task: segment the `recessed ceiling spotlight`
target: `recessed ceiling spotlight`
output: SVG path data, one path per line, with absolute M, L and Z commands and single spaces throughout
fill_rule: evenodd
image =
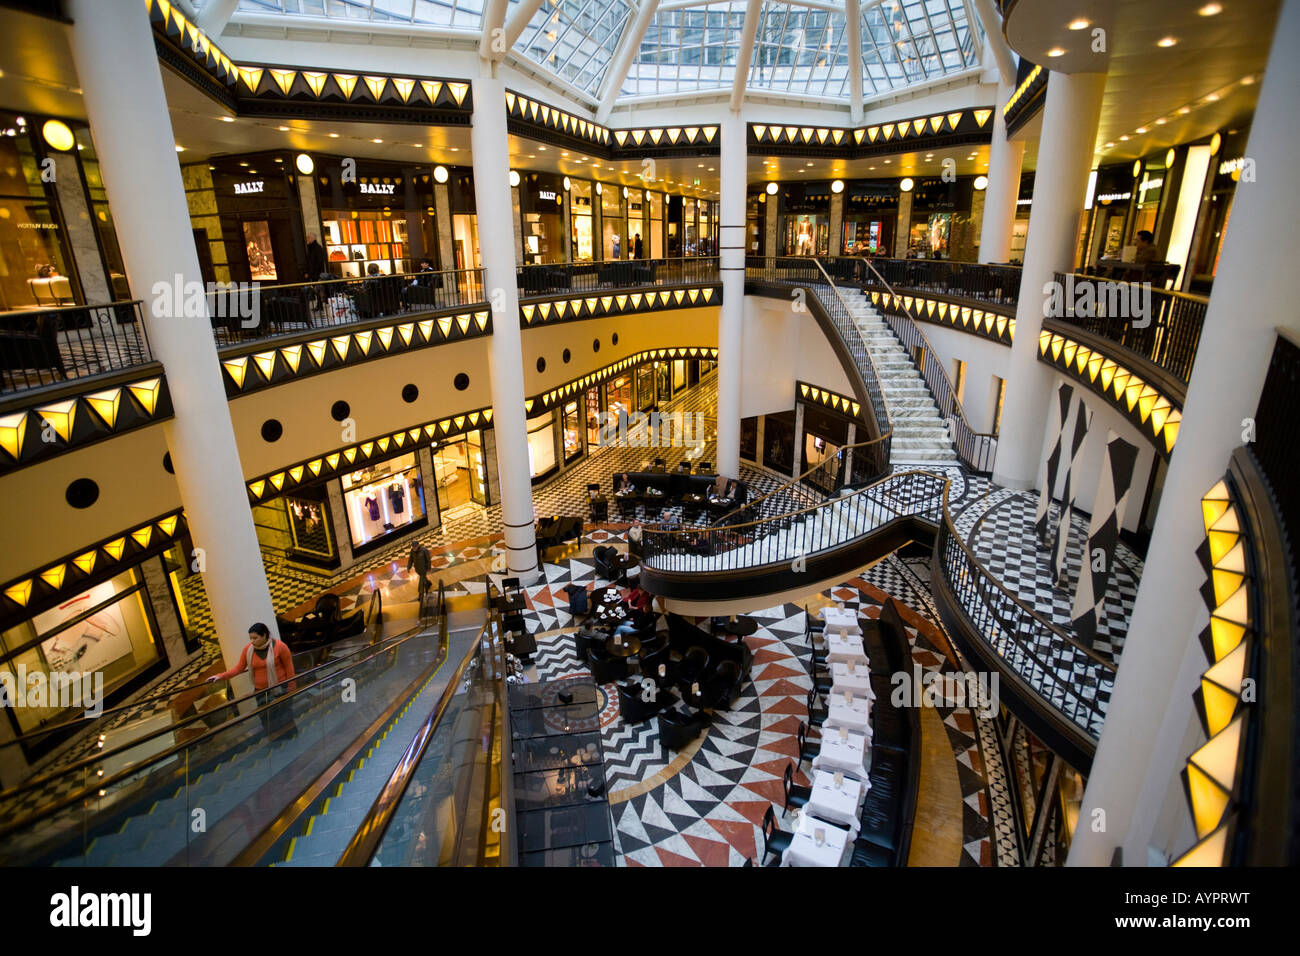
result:
M 1121 142 L 1125 142 L 1129 140 L 1130 138 L 1127 134 L 1123 134 L 1119 138 Z
M 175 145 L 175 152 L 180 153 L 185 151 L 185 147 L 179 145 Z
M 1180 115 L 1186 115 L 1191 112 L 1191 108 L 1188 106 L 1184 106 L 1179 108 L 1178 113 Z
M 1046 53 L 1047 56 L 1053 58 L 1059 57 L 1065 54 L 1066 50 L 1060 46 L 1049 49 Z
M 332 132 L 328 134 L 330 138 L 339 138 L 340 134 L 339 134 L 335 132 Z
M 539 151 L 546 151 L 546 147 L 542 145 L 540 145 L 537 147 Z
M 1157 41 L 1157 47 L 1166 48 L 1174 46 L 1178 41 L 1177 39 L 1171 36 L 1166 36 Z
M 1092 24 L 1088 19 L 1082 18 L 1076 18 L 1067 24 L 1068 30 L 1075 31 L 1085 29 Z
M 1107 142 L 1104 147 L 1105 149 L 1109 149 L 1113 148 L 1116 144 L 1113 142 Z
M 229 116 L 223 116 L 219 118 L 223 122 L 227 123 L 231 123 L 235 122 L 234 118 Z
M 1222 5 L 1216 2 L 1203 4 L 1197 11 L 1199 15 L 1205 17 L 1214 16 L 1222 12 Z
M 1161 126 L 1167 124 L 1167 118 L 1162 117 L 1155 120 L 1155 125 Z
M 1242 85 L 1247 86 L 1255 84 L 1255 78 L 1252 74 L 1244 77 L 1240 81 Z
M 1143 126 L 1136 129 L 1136 133 L 1141 134 L 1145 134 L 1149 131 L 1147 127 Z
M 1211 93 L 1206 96 L 1206 102 L 1216 102 L 1222 97 L 1217 93 Z
M 290 127 L 286 126 L 280 126 L 279 125 L 278 130 L 282 132 L 286 132 L 290 130 Z
M 382 144 L 383 140 L 379 138 L 372 138 L 371 142 L 377 144 Z

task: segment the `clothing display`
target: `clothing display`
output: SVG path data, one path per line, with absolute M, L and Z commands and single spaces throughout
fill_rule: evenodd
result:
M 403 487 L 400 483 L 394 482 L 387 490 L 393 515 L 401 514 L 404 510 L 405 492 Z
M 380 509 L 378 501 L 372 494 L 364 499 L 363 504 L 367 511 L 368 515 L 371 520 L 378 520 L 380 516 Z

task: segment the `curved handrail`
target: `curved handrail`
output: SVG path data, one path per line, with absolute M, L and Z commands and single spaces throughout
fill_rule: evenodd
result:
M 1060 688 L 1065 700 L 1073 699 L 1076 703 L 1069 711 L 1063 706 L 1051 705 L 1095 739 L 1099 734 L 1092 724 L 1104 721 L 1104 710 L 1093 701 L 1081 695 L 1077 687 L 1061 679 L 1056 667 L 1039 656 L 1032 639 L 1022 639 L 1021 634 L 1039 633 L 1062 645 L 1068 646 L 1091 661 L 1103 675 L 1101 679 L 1113 680 L 1117 670 L 1116 665 L 1080 643 L 1052 622 L 1047 620 L 998 580 L 958 533 L 946 499 L 935 547 L 939 570 L 965 613 L 990 649 L 1035 688 L 1039 696 L 1050 703 L 1050 695 L 1042 693 L 1035 681 L 1037 675 Z M 1000 631 L 1032 665 L 1029 669 L 1018 667 L 994 637 L 994 628 Z M 990 593 L 996 598 L 997 606 L 989 602 Z
M 299 684 L 297 689 L 220 725 L 191 740 L 173 745 L 138 764 L 134 764 L 107 778 L 96 778 L 94 784 L 71 792 L 63 798 L 16 821 L 5 823 L 0 829 L 0 838 L 27 824 L 59 811 L 93 792 L 105 789 L 138 775 L 149 767 L 163 762 L 223 732 L 230 723 L 282 706 L 335 679 L 337 675 L 351 670 L 420 636 L 423 629 L 418 626 L 380 646 L 368 645 L 355 651 L 365 655 L 321 679 L 305 684 L 300 680 L 303 675 L 295 675 L 294 681 Z M 212 714 L 191 717 L 180 724 L 168 726 L 111 751 L 99 752 L 60 768 L 53 773 L 32 778 L 0 794 L 0 802 L 91 767 L 96 763 L 162 735 L 173 733 L 177 728 Z M 226 707 L 255 698 L 256 693 L 221 706 Z M 316 670 L 344 660 L 340 658 L 321 665 Z
M 817 258 L 813 258 L 814 262 L 844 313 L 849 319 L 847 326 L 852 329 L 857 344 L 861 346 L 862 354 L 866 364 L 859 371 L 869 371 L 869 376 L 863 376 L 871 395 L 874 414 L 877 420 L 881 436 L 892 431 L 892 417 L 889 413 L 888 404 L 881 385 L 879 376 L 866 345 L 856 324 L 852 319 L 852 313 L 826 269 Z M 845 338 L 852 352 L 852 346 L 842 329 L 841 336 Z
M 970 467 L 979 472 L 990 472 L 996 452 L 997 434 L 977 432 L 969 422 L 961 402 L 942 362 L 925 362 L 921 372 L 946 421 L 955 418 L 955 433 L 953 443 L 959 454 Z M 931 357 L 938 355 L 920 325 L 904 312 L 886 312 L 882 309 L 882 314 L 906 347 L 921 345 Z M 867 267 L 885 286 L 892 300 L 897 300 L 897 293 L 869 259 L 862 258 Z
M 939 503 L 943 502 L 950 479 L 930 472 L 915 470 L 891 474 L 859 490 L 808 507 L 784 514 L 716 528 L 690 529 L 668 529 L 642 528 L 642 566 L 665 571 L 685 570 L 655 562 L 656 557 L 720 557 L 767 539 L 780 539 L 779 555 L 752 563 L 734 563 L 718 570 L 755 569 L 789 563 L 793 558 L 819 555 L 855 542 L 893 518 L 919 515 L 939 519 Z M 800 532 L 796 540 L 782 535 L 794 525 L 824 509 L 836 526 L 815 526 Z M 914 504 L 937 497 L 939 501 L 932 507 L 901 509 L 885 500 L 886 493 Z
M 778 495 L 796 488 L 806 488 L 806 480 L 820 470 L 830 470 L 829 465 L 834 464 L 837 472 L 844 453 L 880 445 L 886 442 L 892 433 L 892 428 L 891 433 L 874 439 L 842 446 L 836 456 L 826 459 L 807 469 L 798 476 L 788 480 L 758 497 L 732 508 L 710 522 L 709 527 L 718 527 L 727 519 L 735 515 L 755 510 L 756 507 Z
M 941 293 L 1014 307 L 1018 299 L 1022 269 L 1020 265 L 976 263 L 949 260 L 899 259 L 878 257 L 873 260 L 886 272 L 903 277 L 900 284 L 912 289 L 933 293 Z M 883 280 L 883 272 L 877 268 L 876 273 Z M 864 257 L 847 257 L 856 262 Z
M 367 629 L 371 631 L 371 645 L 378 643 L 382 634 L 383 624 L 383 602 L 381 590 L 376 587 L 372 592 L 372 596 L 367 609 L 365 624 Z

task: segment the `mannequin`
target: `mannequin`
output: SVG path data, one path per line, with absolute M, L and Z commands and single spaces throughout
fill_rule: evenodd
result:
M 812 251 L 812 242 L 811 227 L 807 217 L 803 217 L 799 220 L 798 227 L 796 255 L 810 255 Z

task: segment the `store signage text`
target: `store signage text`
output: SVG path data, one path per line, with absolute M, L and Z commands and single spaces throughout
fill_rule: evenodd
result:
M 364 194 L 393 195 L 395 190 L 395 184 L 371 183 L 362 182 L 359 185 L 360 192 Z
M 234 191 L 236 195 L 257 194 L 261 194 L 264 190 L 264 181 L 234 182 Z
M 554 191 L 546 190 L 539 190 L 538 195 L 538 199 L 545 201 L 556 201 L 556 194 Z
M 1120 200 L 1127 200 L 1131 198 L 1131 192 L 1113 193 L 1106 193 L 1100 194 L 1095 197 L 1097 202 L 1103 203 Z

